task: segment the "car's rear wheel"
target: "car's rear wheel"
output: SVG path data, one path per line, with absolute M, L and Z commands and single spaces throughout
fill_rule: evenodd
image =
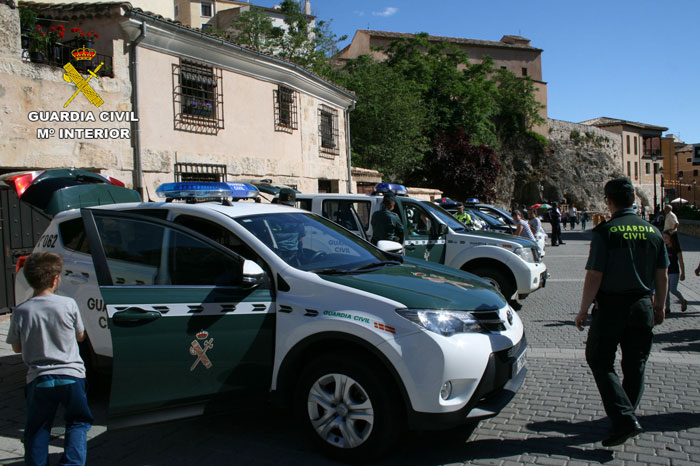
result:
M 324 452 L 337 459 L 350 462 L 365 461 L 379 456 L 389 448 L 398 437 L 401 430 L 401 404 L 396 391 L 392 389 L 392 382 L 377 374 L 382 372 L 370 370 L 374 365 L 347 361 L 347 355 L 339 355 L 319 357 L 313 361 L 301 375 L 294 397 L 295 412 L 316 445 L 320 447 Z

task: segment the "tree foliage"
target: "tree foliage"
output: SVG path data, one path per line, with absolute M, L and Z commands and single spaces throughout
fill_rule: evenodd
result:
M 424 129 L 429 123 L 428 113 L 416 83 L 406 78 L 386 63 L 377 63 L 365 56 L 350 64 L 346 69 L 346 73 L 338 75 L 337 79 L 340 84 L 354 91 L 359 100 L 351 114 L 351 134 L 353 163 L 358 166 L 376 169 L 383 173 L 388 181 L 403 181 L 421 164 L 424 153 L 429 150 L 428 139 L 424 133 Z
M 419 185 L 438 187 L 447 191 L 451 189 L 446 177 L 457 186 L 463 186 L 462 178 L 473 186 L 462 194 L 485 196 L 489 194 L 502 166 L 484 155 L 487 146 L 494 148 L 506 146 L 525 134 L 532 125 L 541 122 L 533 84 L 529 78 L 519 78 L 505 70 L 495 70 L 491 59 L 487 57 L 476 63 L 471 63 L 467 54 L 453 45 L 430 41 L 427 33 L 393 41 L 386 51 L 386 61 L 371 61 L 367 56 L 348 62 L 343 71 L 348 75 L 339 82 L 358 94 L 359 101 L 356 110 L 351 113 L 351 127 L 353 150 L 360 154 L 356 160 L 368 168 L 379 169 L 390 178 Z M 410 105 L 400 106 L 386 95 L 387 79 L 392 79 L 395 100 L 410 99 Z M 373 145 L 357 140 L 359 134 L 370 133 L 372 128 L 382 128 L 382 136 L 373 135 Z M 447 157 L 448 148 L 471 158 L 478 151 L 480 164 L 473 160 L 461 162 L 459 157 Z M 397 135 L 414 135 L 419 133 L 422 137 L 399 139 L 407 146 L 398 146 Z M 420 141 L 428 144 L 414 145 L 415 153 L 408 146 L 411 141 Z M 460 179 L 452 177 L 457 172 Z M 402 111 L 399 118 L 395 112 Z
M 495 187 L 501 164 L 493 148 L 486 145 L 471 145 L 470 136 L 462 127 L 454 129 L 440 132 L 433 142 L 433 149 L 430 156 L 426 157 L 425 168 L 426 174 L 443 190 L 445 195 L 458 199 L 476 195 L 484 199 L 492 199 L 495 195 Z
M 236 42 L 253 47 L 264 52 L 273 54 L 324 75 L 332 72 L 329 62 L 329 57 L 337 51 L 337 43 L 346 39 L 346 36 L 338 37 L 330 30 L 331 21 L 314 20 L 303 13 L 301 5 L 293 0 L 283 0 L 279 6 L 279 11 L 283 16 L 285 25 L 281 27 L 274 27 L 270 17 L 261 9 L 257 7 L 251 7 L 249 11 L 240 14 L 231 24 L 232 33 L 231 38 Z

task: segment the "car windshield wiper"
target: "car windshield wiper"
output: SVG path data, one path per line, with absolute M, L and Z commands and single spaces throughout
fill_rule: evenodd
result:
M 398 261 L 381 261 L 379 262 L 375 262 L 367 264 L 351 269 L 350 272 L 355 272 L 386 266 L 395 265 L 399 265 L 402 263 Z
M 308 272 L 319 274 L 333 275 L 334 274 L 346 274 L 350 272 L 347 270 L 340 269 L 334 268 L 324 268 L 322 269 L 316 269 L 308 270 Z

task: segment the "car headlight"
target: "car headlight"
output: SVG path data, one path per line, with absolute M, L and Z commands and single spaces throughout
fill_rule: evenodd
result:
M 530 248 L 526 248 L 518 247 L 513 252 L 517 255 L 521 257 L 525 262 L 534 263 L 535 259 L 532 252 Z
M 465 311 L 439 310 L 405 309 L 396 311 L 399 315 L 428 330 L 444 336 L 450 336 L 457 333 L 484 332 L 485 330 L 477 319 L 471 312 Z

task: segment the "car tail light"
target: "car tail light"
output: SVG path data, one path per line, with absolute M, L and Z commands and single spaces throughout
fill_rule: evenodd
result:
M 20 270 L 24 265 L 26 261 L 26 259 L 30 256 L 26 255 L 23 255 L 25 256 L 19 256 L 17 259 L 15 273 L 18 274 Z
M 13 183 L 17 193 L 18 198 L 22 196 L 26 190 L 38 176 L 45 172 L 43 171 L 34 171 L 28 173 L 14 176 L 6 179 L 5 181 Z
M 110 184 L 121 187 L 126 187 L 125 183 L 117 179 L 107 175 L 99 175 L 101 176 L 107 180 Z

